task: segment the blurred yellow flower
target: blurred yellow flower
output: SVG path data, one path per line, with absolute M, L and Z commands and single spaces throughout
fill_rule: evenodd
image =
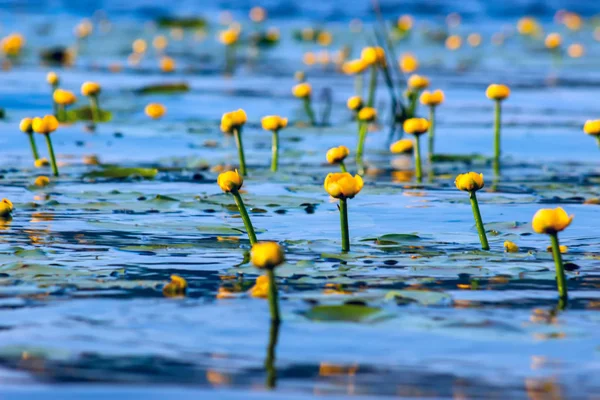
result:
M 145 114 L 149 117 L 153 119 L 158 119 L 162 117 L 163 117 L 166 112 L 167 111 L 165 106 L 159 103 L 149 103 L 145 108 Z
M 310 97 L 312 90 L 312 86 L 308 83 L 301 83 L 299 84 L 294 86 L 292 90 L 294 96 L 298 98 L 305 98 Z
M 358 120 L 365 122 L 371 122 L 375 120 L 377 116 L 377 112 L 375 108 L 371 107 L 364 107 L 362 108 L 361 108 L 357 115 Z
M 582 44 L 578 43 L 574 43 L 569 46 L 567 50 L 568 55 L 572 58 L 579 58 L 583 56 L 584 54 L 584 48 Z
M 307 52 L 303 54 L 303 58 L 302 59 L 304 64 L 308 66 L 311 66 L 317 63 L 317 59 L 316 55 L 312 52 Z
M 49 160 L 46 158 L 40 158 L 36 160 L 35 159 L 34 164 L 35 168 L 41 168 L 50 165 Z
M 47 74 L 46 79 L 49 85 L 50 84 L 52 86 L 57 86 L 59 83 L 59 75 L 52 71 Z
M 77 98 L 74 93 L 68 90 L 60 89 L 56 89 L 53 94 L 53 98 L 56 103 L 65 106 L 74 104 L 77 100 Z
M 600 136 L 600 120 L 587 120 L 584 125 L 583 129 L 586 134 L 596 136 Z
M 477 47 L 481 44 L 482 40 L 482 38 L 480 34 L 476 33 L 472 33 L 468 35 L 467 40 L 467 41 L 471 47 Z
M 342 70 L 345 74 L 349 75 L 353 75 L 362 73 L 367 69 L 369 65 L 361 59 L 355 59 L 357 60 L 353 60 L 345 62 L 342 66 Z
M 74 30 L 75 35 L 80 39 L 82 39 L 88 37 L 93 31 L 93 26 L 92 22 L 88 19 L 84 19 L 78 24 L 77 24 Z
M 180 297 L 185 296 L 186 290 L 187 292 L 188 285 L 187 281 L 183 278 L 177 275 L 170 275 L 171 281 L 165 285 L 162 291 L 165 297 Z
M 147 42 L 143 39 L 136 39 L 132 44 L 132 49 L 134 53 L 138 54 L 142 54 L 146 52 L 147 48 Z
M 247 121 L 247 115 L 243 109 L 239 109 L 231 112 L 224 113 L 221 120 L 221 131 L 225 133 L 232 133 L 236 130 L 239 130 Z
M 82 84 L 81 88 L 81 92 L 83 96 L 94 96 L 99 94 L 101 90 L 101 86 L 97 83 L 95 82 L 87 81 Z
M 423 92 L 420 97 L 420 102 L 424 105 L 432 106 L 436 106 L 442 103 L 445 99 L 443 91 L 442 91 L 438 89 L 432 92 L 426 91 Z
M 510 89 L 508 86 L 501 84 L 492 84 L 488 86 L 486 91 L 486 95 L 489 99 L 494 100 L 500 101 L 505 99 L 509 97 L 510 93 Z
M 407 83 L 409 88 L 412 89 L 421 90 L 427 88 L 429 85 L 429 79 L 423 76 L 417 75 L 418 74 L 414 74 L 409 77 L 409 78 Z
M 401 56 L 399 64 L 402 72 L 405 73 L 412 73 L 418 69 L 419 65 L 418 59 L 412 54 L 410 53 L 406 53 Z
M 484 187 L 484 181 L 483 174 L 473 172 L 469 172 L 464 174 L 460 174 L 456 177 L 455 182 L 457 189 L 470 192 L 477 191 Z
M 257 6 L 251 8 L 249 15 L 250 18 L 253 22 L 258 23 L 262 22 L 266 19 L 267 15 L 266 11 L 263 7 Z
M 459 49 L 462 45 L 462 39 L 460 36 L 456 35 L 451 35 L 446 39 L 445 44 L 446 48 L 450 50 L 455 50 Z
M 403 126 L 404 132 L 415 135 L 420 135 L 428 131 L 429 127 L 429 121 L 423 118 L 411 118 L 404 121 Z
M 272 269 L 282 264 L 285 260 L 284 250 L 278 243 L 272 242 L 260 242 L 253 245 L 251 251 L 251 262 L 255 267 L 263 269 Z
M 32 127 L 34 132 L 42 134 L 48 134 L 54 132 L 58 127 L 58 120 L 52 115 L 47 115 L 41 118 L 39 117 L 34 118 L 32 122 Z
M 288 122 L 288 118 L 284 118 L 279 116 L 271 115 L 273 116 L 266 116 L 261 119 L 262 128 L 269 131 L 278 131 L 283 128 L 287 127 Z
M 227 193 L 232 192 L 236 192 L 242 187 L 243 183 L 243 177 L 239 174 L 237 170 L 233 171 L 229 171 L 222 173 L 218 175 L 217 183 L 223 192 Z
M 174 59 L 170 57 L 165 56 L 160 58 L 159 65 L 160 69 L 164 72 L 169 73 L 174 71 L 176 67 L 176 64 Z
M 317 43 L 322 46 L 328 46 L 332 43 L 333 39 L 333 37 L 331 33 L 327 31 L 321 31 L 317 36 Z
M 518 21 L 517 25 L 517 29 L 520 34 L 526 36 L 535 36 L 541 33 L 541 28 L 538 22 L 534 18 L 528 17 L 523 17 Z
M 410 153 L 412 153 L 414 145 L 413 146 L 413 141 L 409 139 L 401 139 L 390 145 L 390 151 L 395 154 Z
M 221 31 L 219 34 L 219 41 L 223 44 L 227 46 L 234 45 L 232 44 L 238 43 L 237 42 L 239 38 L 239 32 L 238 30 L 230 29 L 226 29 L 228 30 Z
M 402 31 L 408 31 L 412 29 L 413 24 L 413 20 L 412 16 L 408 15 L 403 15 L 398 18 L 397 25 L 398 29 Z
M 35 179 L 34 184 L 34 185 L 40 187 L 44 187 L 50 184 L 50 179 L 46 176 L 39 176 Z
M 24 133 L 31 133 L 33 132 L 32 123 L 33 122 L 32 118 L 23 118 L 20 122 L 19 129 Z
M 5 218 L 10 217 L 11 214 L 14 208 L 13 203 L 9 200 L 5 198 L 3 198 L 0 202 L 0 218 Z
M 573 219 L 573 215 L 568 215 L 564 209 L 560 207 L 553 209 L 539 209 L 534 216 L 532 222 L 532 228 L 536 233 L 555 234 L 567 228 L 571 223 Z
M 362 178 L 358 175 L 353 176 L 346 172 L 344 173 L 329 173 L 325 179 L 324 184 L 325 189 L 329 195 L 335 198 L 342 199 L 352 198 L 360 192 L 364 185 Z
M 505 241 L 504 244 L 505 253 L 506 252 L 511 253 L 515 253 L 519 251 L 519 247 L 513 242 L 509 241 Z
M 153 40 L 152 44 L 155 49 L 161 51 L 165 49 L 167 47 L 168 43 L 168 39 L 163 35 L 157 35 Z
M 9 56 L 18 56 L 20 53 L 25 43 L 24 37 L 20 34 L 16 33 L 13 33 L 3 38 L 1 43 L 2 49 L 5 54 Z
M 326 156 L 327 162 L 331 164 L 336 164 L 342 162 L 349 155 L 350 151 L 348 147 L 341 145 L 342 146 L 334 147 L 332 148 L 327 151 Z
M 347 108 L 353 111 L 359 111 L 363 106 L 363 102 L 361 97 L 359 96 L 351 96 L 347 101 Z
M 545 41 L 545 46 L 549 49 L 555 49 L 559 47 L 562 43 L 562 38 L 560 34 L 556 33 L 551 33 L 546 36 Z

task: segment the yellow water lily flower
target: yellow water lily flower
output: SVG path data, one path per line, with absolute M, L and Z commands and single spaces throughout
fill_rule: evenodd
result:
M 0 202 L 0 218 L 6 218 L 11 216 L 11 214 L 14 209 L 13 203 L 9 200 L 5 198 L 3 198 Z
M 424 105 L 432 106 L 436 106 L 440 104 L 444 101 L 444 92 L 438 89 L 432 92 L 426 91 L 423 92 L 420 97 L 420 102 Z
M 50 84 L 52 86 L 57 86 L 59 83 L 60 82 L 58 74 L 55 74 L 57 73 L 51 71 L 47 74 L 46 79 L 49 85 Z
M 34 164 L 35 168 L 41 168 L 50 165 L 50 163 L 48 159 L 44 157 L 45 158 L 40 158 L 34 161 Z
M 407 74 L 412 73 L 418 69 L 419 65 L 418 59 L 412 54 L 410 53 L 406 53 L 401 56 L 399 63 L 402 72 Z
M 377 64 L 381 64 L 385 63 L 385 53 L 382 47 L 366 47 L 361 51 L 361 56 L 360 58 L 366 65 L 371 66 Z
M 19 126 L 20 130 L 24 133 L 31 133 L 33 132 L 32 123 L 33 122 L 32 118 L 23 118 L 20 122 Z
M 489 99 L 494 100 L 500 101 L 505 99 L 509 97 L 510 93 L 510 89 L 508 86 L 501 84 L 492 84 L 488 86 L 486 91 L 486 95 Z
M 503 247 L 504 245 L 505 252 L 511 253 L 515 253 L 519 251 L 519 247 L 513 242 L 509 241 L 505 241 Z
M 247 121 L 247 115 L 243 109 L 239 109 L 234 111 L 225 113 L 223 114 L 221 122 L 221 131 L 225 133 L 232 133 L 236 130 L 239 130 Z
M 334 147 L 332 148 L 327 151 L 326 156 L 327 162 L 331 164 L 336 164 L 344 161 L 345 158 L 349 155 L 350 151 L 348 147 L 341 145 L 342 146 Z
M 553 209 L 539 209 L 534 216 L 532 222 L 532 228 L 536 233 L 555 234 L 567 228 L 571 223 L 573 219 L 573 215 L 568 215 L 564 209 L 560 207 Z
M 4 53 L 9 56 L 18 56 L 22 49 L 25 43 L 25 39 L 22 35 L 17 33 L 14 33 L 9 35 L 2 39 L 0 45 Z
M 237 42 L 239 38 L 239 31 L 234 29 L 226 29 L 228 30 L 221 31 L 219 34 L 219 41 L 223 44 L 227 46 L 234 45 L 232 44 L 238 43 Z
M 414 74 L 409 77 L 409 78 L 407 83 L 409 88 L 415 90 L 421 90 L 427 88 L 429 85 L 429 80 L 427 77 L 415 74 Z
M 445 45 L 447 49 L 451 50 L 455 50 L 459 49 L 462 45 L 462 38 L 458 35 L 451 35 L 449 36 L 448 36 L 445 42 Z
M 325 179 L 324 184 L 325 189 L 330 196 L 340 199 L 350 199 L 357 195 L 362 189 L 364 185 L 362 178 L 358 175 L 353 176 L 346 172 L 344 173 L 329 173 Z
M 305 98 L 310 97 L 310 96 L 312 92 L 312 88 L 310 84 L 305 82 L 294 86 L 292 90 L 294 96 L 298 98 Z
M 46 176 L 39 176 L 35 179 L 34 184 L 34 185 L 40 187 L 44 187 L 50 184 L 50 179 Z
M 251 263 L 258 268 L 265 269 L 272 269 L 280 265 L 285 261 L 285 257 L 283 249 L 280 245 L 274 242 L 260 242 L 253 245 L 251 251 Z
M 522 17 L 518 22 L 517 27 L 518 31 L 521 35 L 528 36 L 535 36 L 541 32 L 541 27 L 535 19 L 531 17 Z
M 545 45 L 548 49 L 553 50 L 559 47 L 562 43 L 562 38 L 560 34 L 558 33 L 551 33 L 546 36 L 545 41 Z
M 479 173 L 471 172 L 466 173 L 458 175 L 455 180 L 455 184 L 458 189 L 462 191 L 466 191 L 470 192 L 477 191 L 484 187 L 484 181 L 483 174 Z
M 284 118 L 276 115 L 272 115 L 270 116 L 266 116 L 261 119 L 262 128 L 268 131 L 278 131 L 283 128 L 287 127 L 288 122 L 288 118 Z
M 353 111 L 358 111 L 362 108 L 363 104 L 363 99 L 359 96 L 351 96 L 347 101 L 347 108 Z
M 81 92 L 83 96 L 94 96 L 99 94 L 101 90 L 101 86 L 97 83 L 95 82 L 87 81 L 82 84 L 81 88 Z
M 410 153 L 412 153 L 414 147 L 413 142 L 412 140 L 408 139 L 401 139 L 390 145 L 390 151 L 395 154 Z
M 360 121 L 367 122 L 371 122 L 375 120 L 377 116 L 377 112 L 375 108 L 371 107 L 364 107 L 359 111 L 357 116 Z
M 166 56 L 162 57 L 159 62 L 159 66 L 162 72 L 169 73 L 174 71 L 176 67 L 176 63 L 174 59 L 170 57 Z
M 166 112 L 167 111 L 165 106 L 159 103 L 149 103 L 145 108 L 145 114 L 149 117 L 153 119 L 158 119 L 162 117 L 163 117 Z
M 68 90 L 60 89 L 56 89 L 53 94 L 53 98 L 56 103 L 61 105 L 66 106 L 74 104 L 77 100 L 77 98 L 73 92 Z
M 600 136 L 600 120 L 587 120 L 584 125 L 583 129 L 586 134 L 596 136 Z
M 242 187 L 243 183 L 243 177 L 239 174 L 237 170 L 233 171 L 229 171 L 219 174 L 217 181 L 217 183 L 224 193 L 236 192 Z
M 366 62 L 361 59 L 355 59 L 357 60 L 353 60 L 345 62 L 342 66 L 342 72 L 347 75 L 354 75 L 362 73 L 370 66 Z
M 416 135 L 420 135 L 427 132 L 429 128 L 429 120 L 422 118 L 410 118 L 403 122 L 403 128 L 406 133 Z
M 188 287 L 188 283 L 183 277 L 176 275 L 170 275 L 171 281 L 163 287 L 163 292 L 164 296 L 169 297 L 180 297 L 184 296 L 186 292 Z
M 59 124 L 57 119 L 52 115 L 47 115 L 41 118 L 39 117 L 34 118 L 32 122 L 32 128 L 34 132 L 42 134 L 48 134 L 53 132 L 57 129 Z

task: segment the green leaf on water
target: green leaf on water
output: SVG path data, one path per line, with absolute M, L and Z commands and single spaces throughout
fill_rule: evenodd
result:
M 394 300 L 400 303 L 414 302 L 427 306 L 431 306 L 450 305 L 452 302 L 452 298 L 449 294 L 435 291 L 407 290 L 394 290 L 387 293 L 384 300 Z
M 207 27 L 207 23 L 206 19 L 199 17 L 161 17 L 156 20 L 157 25 L 162 28 L 173 28 L 196 29 L 204 29 Z
M 434 162 L 461 162 L 469 164 L 473 162 L 485 162 L 489 160 L 489 158 L 479 154 L 464 155 L 452 154 L 436 154 L 432 157 Z
M 147 85 L 135 90 L 134 92 L 139 95 L 160 94 L 166 94 L 181 93 L 188 92 L 190 89 L 188 83 L 184 82 L 177 82 L 175 83 L 163 83 Z
M 144 179 L 153 179 L 159 171 L 157 169 L 149 168 L 138 168 L 128 167 L 110 166 L 100 170 L 94 171 L 84 174 L 84 177 L 89 178 L 104 178 L 123 179 L 133 177 L 140 177 Z
M 379 308 L 371 307 L 361 305 L 347 304 L 341 305 L 321 305 L 315 306 L 306 312 L 305 316 L 309 319 L 316 321 L 331 321 L 361 322 L 370 319 L 383 311 Z
M 412 234 L 398 234 L 395 233 L 391 234 L 385 234 L 379 237 L 371 238 L 366 238 L 359 241 L 364 242 L 374 242 L 379 245 L 392 245 L 407 242 L 417 241 L 422 239 L 418 235 Z
M 92 121 L 92 112 L 90 106 L 82 106 L 82 107 L 66 111 L 66 122 Z M 109 122 L 112 118 L 112 113 L 106 110 L 101 110 L 101 108 L 98 112 L 98 122 Z

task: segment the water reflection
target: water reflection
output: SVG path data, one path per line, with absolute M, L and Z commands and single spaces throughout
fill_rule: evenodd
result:
M 269 333 L 269 339 L 266 358 L 265 360 L 266 380 L 265 386 L 270 389 L 274 389 L 277 384 L 277 372 L 275 363 L 276 361 L 276 348 L 278 341 L 279 333 L 281 322 L 275 320 L 271 320 L 270 328 Z

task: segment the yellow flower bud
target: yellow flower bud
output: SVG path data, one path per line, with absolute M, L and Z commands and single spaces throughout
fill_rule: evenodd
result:
M 413 144 L 412 140 L 408 139 L 401 139 L 390 145 L 390 151 L 395 154 L 410 153 L 412 153 L 413 149 Z
M 227 30 L 221 31 L 219 34 L 219 41 L 223 44 L 227 46 L 234 45 L 232 44 L 238 43 L 237 42 L 239 38 L 239 30 L 229 29 Z
M 166 112 L 167 111 L 165 106 L 159 103 L 149 103 L 145 108 L 145 114 L 149 117 L 153 119 L 158 119 L 162 117 Z
M 578 43 L 574 43 L 569 46 L 567 50 L 568 55 L 572 58 L 579 58 L 583 56 L 585 52 L 583 45 Z
M 342 66 L 342 70 L 345 74 L 349 75 L 353 75 L 362 73 L 370 66 L 361 59 L 356 59 L 358 60 L 353 60 L 345 62 Z
M 600 136 L 600 120 L 587 120 L 584 125 L 583 129 L 586 134 L 596 136 Z
M 555 234 L 567 228 L 571 223 L 573 219 L 573 215 L 568 215 L 564 209 L 560 207 L 553 209 L 539 209 L 534 216 L 532 222 L 532 228 L 536 233 Z
M 68 90 L 58 89 L 56 89 L 53 94 L 53 98 L 56 103 L 61 105 L 66 106 L 74 104 L 77 100 L 77 98 L 74 93 Z
M 56 73 L 51 71 L 47 74 L 46 79 L 49 85 L 55 86 L 59 84 L 59 77 Z
M 308 83 L 301 83 L 299 84 L 294 86 L 292 91 L 294 96 L 298 98 L 305 98 L 310 97 L 312 90 L 312 86 Z
M 236 192 L 242 187 L 243 183 L 243 177 L 236 171 L 229 171 L 219 174 L 217 181 L 219 186 L 225 193 Z
M 34 132 L 42 134 L 48 134 L 54 132 L 58 127 L 58 120 L 52 115 L 47 115 L 42 118 L 38 117 L 34 118 L 32 122 L 32 128 Z
M 460 174 L 456 177 L 455 182 L 456 187 L 460 190 L 470 192 L 477 191 L 484 187 L 484 181 L 483 174 L 479 174 L 474 172 L 469 172 L 464 174 Z
M 41 168 L 50 165 L 49 160 L 46 158 L 40 158 L 36 160 L 35 159 L 34 164 L 35 168 Z
M 451 50 L 455 50 L 459 49 L 462 45 L 462 40 L 460 36 L 456 35 L 452 35 L 448 36 L 445 42 L 445 45 L 447 49 Z
M 285 257 L 283 249 L 280 245 L 274 242 L 261 242 L 253 245 L 251 251 L 251 258 L 252 264 L 258 268 L 272 269 L 280 265 L 285 261 Z
M 83 96 L 94 96 L 99 94 L 101 90 L 101 86 L 97 83 L 88 81 L 89 82 L 84 82 L 81 87 L 81 92 Z
M 367 122 L 371 122 L 375 120 L 377 116 L 377 112 L 375 108 L 371 107 L 364 107 L 359 111 L 357 116 L 360 121 Z
M 558 48 L 561 44 L 562 42 L 562 38 L 560 34 L 556 33 L 551 33 L 546 36 L 545 41 L 545 46 L 549 49 L 554 49 Z
M 9 35 L 2 39 L 1 46 L 4 53 L 9 56 L 18 56 L 21 50 L 24 45 L 25 41 L 24 37 L 21 34 L 15 33 Z
M 361 53 L 361 60 L 368 66 L 374 65 L 378 60 L 378 54 L 375 48 L 373 47 L 364 47 Z
M 227 133 L 232 133 L 236 130 L 241 128 L 245 124 L 247 120 L 247 116 L 244 110 L 238 108 L 238 110 L 226 113 L 223 114 L 221 122 L 221 128 L 222 132 Z
M 417 90 L 421 90 L 427 88 L 429 85 L 429 79 L 423 76 L 417 75 L 418 74 L 414 74 L 409 77 L 407 84 L 408 82 L 408 87 L 411 89 Z
M 162 72 L 169 73 L 174 71 L 176 67 L 176 64 L 174 60 L 170 57 L 165 56 L 160 59 L 159 65 Z
M 517 28 L 520 34 L 526 36 L 534 36 L 538 34 L 541 30 L 540 26 L 536 20 L 530 17 L 523 17 L 518 21 Z
M 342 199 L 352 198 L 361 191 L 364 185 L 362 178 L 358 175 L 353 176 L 347 172 L 345 173 L 329 173 L 325 179 L 324 184 L 325 189 L 329 195 L 335 198 Z
M 50 179 L 46 176 L 39 176 L 35 179 L 34 184 L 35 186 L 44 187 L 50 184 Z
M 31 133 L 33 132 L 32 123 L 32 119 L 30 118 L 23 118 L 20 122 L 19 129 L 24 133 Z
M 317 36 L 317 43 L 322 46 L 328 46 L 332 43 L 333 39 L 333 37 L 331 33 L 327 31 L 321 31 Z
M 163 50 L 167 47 L 168 43 L 168 39 L 164 36 L 163 35 L 159 35 L 154 38 L 152 43 L 154 48 L 158 50 Z
M 510 94 L 510 90 L 508 86 L 501 84 L 492 84 L 488 86 L 486 91 L 486 95 L 489 99 L 494 100 L 500 101 L 508 98 Z
M 326 156 L 327 162 L 331 164 L 336 164 L 341 162 L 349 155 L 350 151 L 346 146 L 340 145 L 342 146 L 334 147 L 332 148 L 327 151 Z
M 420 135 L 428 131 L 429 127 L 429 121 L 423 118 L 411 118 L 406 120 L 403 124 L 403 128 L 406 133 L 416 135 Z
M 515 253 L 519 251 L 519 247 L 513 242 L 509 241 L 505 241 L 503 247 L 504 245 L 505 252 L 511 253 Z
M 468 35 L 467 40 L 470 46 L 473 47 L 477 47 L 481 44 L 482 40 L 482 38 L 480 34 L 476 33 L 473 33 Z
M 403 15 L 399 17 L 397 22 L 397 26 L 399 30 L 404 32 L 408 31 L 412 28 L 413 24 L 413 20 L 412 16 L 408 15 Z
M 350 110 L 355 111 L 359 111 L 362 107 L 363 106 L 363 102 L 360 96 L 351 96 L 347 101 L 347 106 Z
M 0 202 L 0 218 L 5 218 L 10 217 L 11 214 L 14 208 L 12 203 L 9 199 L 3 198 Z
M 287 127 L 288 122 L 288 118 L 283 118 L 279 116 L 271 115 L 273 116 L 266 116 L 261 119 L 262 128 L 268 131 L 278 131 L 283 128 Z
M 185 295 L 188 286 L 187 281 L 183 278 L 177 275 L 170 275 L 171 282 L 164 286 L 163 291 L 163 295 L 166 297 L 181 297 Z
M 412 73 L 418 69 L 419 65 L 419 63 L 417 59 L 414 55 L 409 53 L 406 53 L 401 56 L 401 58 L 399 62 L 400 67 L 403 73 Z
M 147 49 L 147 42 L 143 39 L 136 39 L 132 44 L 132 49 L 134 53 L 141 54 L 145 53 Z
M 436 106 L 440 104 L 444 101 L 444 93 L 440 90 L 439 89 L 432 92 L 426 91 L 423 92 L 420 97 L 420 101 L 423 105 Z

